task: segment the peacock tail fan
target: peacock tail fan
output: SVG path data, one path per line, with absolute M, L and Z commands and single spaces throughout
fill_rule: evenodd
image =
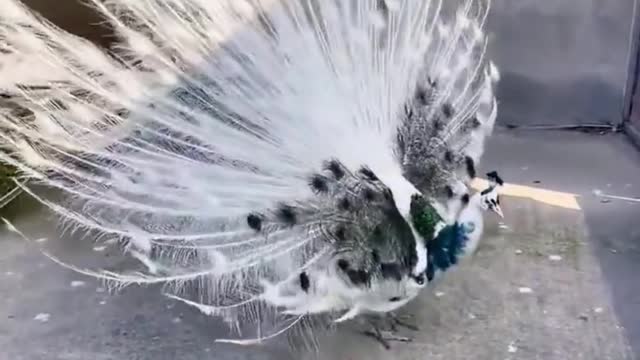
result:
M 497 109 L 492 90 L 499 74 L 485 56 L 487 40 L 482 30 L 490 6 L 487 1 L 406 0 L 90 0 L 118 37 L 117 45 L 109 52 L 54 26 L 16 0 L 0 1 L 0 97 L 12 106 L 0 108 L 0 159 L 30 181 L 20 186 L 58 216 L 66 228 L 96 234 L 94 239 L 118 239 L 126 253 L 144 265 L 145 271 L 127 272 L 88 270 L 51 258 L 60 264 L 121 286 L 132 284 L 165 284 L 165 293 L 210 315 L 222 316 L 237 330 L 240 323 L 261 323 L 268 313 L 283 321 L 282 327 L 258 332 L 255 339 L 236 341 L 243 345 L 269 339 L 305 322 L 311 310 L 298 306 L 320 293 L 318 279 L 328 279 L 328 288 L 338 288 L 345 274 L 335 274 L 336 257 L 350 261 L 343 273 L 379 276 L 371 263 L 372 249 L 408 266 L 417 261 L 407 244 L 407 225 L 398 220 L 406 200 L 397 189 L 402 180 L 430 198 L 448 181 L 467 178 L 481 155 L 485 137 L 491 133 Z M 63 200 L 44 196 L 35 186 L 44 186 L 64 192 Z M 401 247 L 382 242 L 376 231 L 394 235 Z M 343 311 L 339 304 L 318 303 L 315 311 Z

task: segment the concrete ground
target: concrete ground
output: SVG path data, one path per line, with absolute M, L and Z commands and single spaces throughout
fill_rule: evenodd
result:
M 376 343 L 355 333 L 356 324 L 349 324 L 319 338 L 319 353 L 290 350 L 283 338 L 258 347 L 244 347 L 214 344 L 213 339 L 228 334 L 220 322 L 161 296 L 158 288 L 130 287 L 117 294 L 106 294 L 99 283 L 59 267 L 40 254 L 35 247 L 2 230 L 0 235 L 0 360 L 121 360 L 138 359 L 169 360 L 210 359 L 215 360 L 320 359 L 332 360 L 387 359 L 466 359 L 623 360 L 640 359 L 640 285 L 634 275 L 640 268 L 640 227 L 634 226 L 640 214 L 640 204 L 616 200 L 609 202 L 591 195 L 595 188 L 615 195 L 640 196 L 640 154 L 620 135 L 599 135 L 564 132 L 526 132 L 498 131 L 491 141 L 484 165 L 487 170 L 497 169 L 508 183 L 577 194 L 579 207 L 573 209 L 521 197 L 504 197 L 505 225 L 489 217 L 485 238 L 476 256 L 468 263 L 449 274 L 438 286 L 426 292 L 405 310 L 422 327 L 411 344 L 397 344 L 388 352 Z M 98 261 L 120 267 L 118 253 L 110 248 L 96 253 L 89 239 L 80 248 L 77 241 L 63 241 L 44 212 L 34 209 L 29 200 L 22 197 L 4 211 L 32 238 L 50 237 L 46 247 L 68 261 L 82 265 Z

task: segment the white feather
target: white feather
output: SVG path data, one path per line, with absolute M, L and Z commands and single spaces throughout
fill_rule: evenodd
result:
M 244 216 L 253 211 L 270 209 L 280 202 L 303 201 L 313 196 L 306 179 L 328 159 L 337 158 L 353 171 L 366 163 L 392 190 L 402 214 L 408 213 L 410 196 L 418 190 L 404 178 L 394 148 L 403 107 L 414 94 L 418 81 L 427 73 L 444 85 L 435 103 L 452 102 L 459 110 L 447 128 L 454 137 L 467 118 L 476 113 L 488 131 L 468 142 L 468 152 L 477 160 L 497 114 L 492 85 L 500 76 L 493 64 L 485 87 L 471 86 L 483 72 L 485 39 L 482 30 L 488 8 L 467 0 L 449 22 L 443 14 L 443 0 L 386 1 L 387 15 L 380 11 L 377 0 L 348 1 L 200 0 L 93 0 L 93 4 L 114 29 L 121 41 L 115 57 L 35 16 L 15 0 L 0 2 L 0 92 L 14 95 L 16 103 L 36 116 L 31 123 L 9 111 L 0 112 L 0 138 L 18 158 L 0 152 L 0 159 L 15 166 L 26 175 L 66 192 L 71 201 L 58 203 L 38 197 L 45 205 L 80 228 L 97 230 L 129 241 L 130 253 L 148 266 L 149 275 L 80 271 L 126 284 L 171 282 L 177 285 L 205 278 L 210 292 L 202 311 L 215 314 L 265 301 L 270 306 L 284 305 L 293 314 L 349 310 L 345 319 L 363 310 L 380 311 L 386 306 L 371 300 L 372 293 L 351 289 L 326 268 L 333 258 L 327 246 L 302 229 L 281 230 L 266 236 L 248 231 Z M 291 274 L 326 264 L 309 272 L 319 284 L 312 300 L 297 293 L 290 299 L 280 293 L 291 283 Z M 150 254 L 154 246 L 168 248 L 168 260 L 154 260 Z M 52 99 L 65 106 L 51 106 Z M 194 254 L 198 261 L 186 261 Z

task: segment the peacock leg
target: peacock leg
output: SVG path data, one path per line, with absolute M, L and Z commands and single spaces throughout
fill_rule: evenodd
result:
M 398 326 L 414 331 L 420 331 L 420 327 L 407 321 L 413 317 L 410 315 L 397 315 L 393 313 L 388 313 L 387 315 L 390 326 L 392 331 L 396 332 Z
M 382 331 L 376 327 L 375 329 L 363 332 L 364 335 L 372 338 L 378 341 L 385 349 L 389 350 L 391 347 L 389 343 L 391 341 L 403 342 L 408 343 L 414 340 L 408 337 L 398 336 Z
M 385 349 L 391 349 L 390 343 L 391 341 L 408 343 L 414 341 L 410 337 L 394 335 L 397 331 L 397 325 L 401 325 L 396 322 L 383 321 L 390 325 L 390 330 L 381 330 L 380 322 L 381 318 L 377 317 L 374 319 L 369 318 L 368 323 L 371 329 L 360 332 L 364 335 L 372 338 L 379 342 Z

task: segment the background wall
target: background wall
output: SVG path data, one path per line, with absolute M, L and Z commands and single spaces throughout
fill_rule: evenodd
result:
M 634 0 L 493 0 L 492 12 L 489 20 L 488 29 L 492 37 L 491 54 L 501 68 L 503 77 L 499 88 L 500 112 L 500 122 L 522 125 L 540 124 L 619 123 L 621 119 L 624 88 L 626 83 L 630 31 L 633 15 Z

